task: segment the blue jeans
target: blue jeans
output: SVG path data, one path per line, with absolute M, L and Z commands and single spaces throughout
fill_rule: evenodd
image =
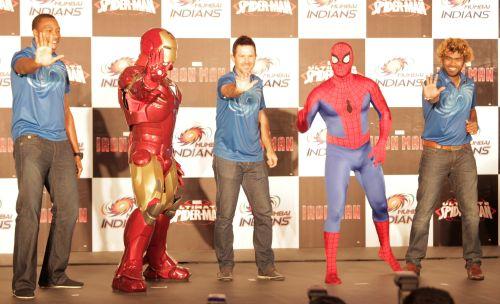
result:
M 14 156 L 19 192 L 16 207 L 17 216 L 16 220 L 13 261 L 13 271 L 12 290 L 18 290 L 26 288 L 34 290 L 36 286 L 37 244 L 43 191 L 44 185 L 47 189 L 53 203 L 51 211 L 53 215 L 43 263 L 39 279 L 39 283 L 59 284 L 66 279 L 65 270 L 67 266 L 71 247 L 71 241 L 78 214 L 78 196 L 76 168 L 72 149 L 68 141 L 52 141 L 33 135 L 23 135 L 16 139 L 14 146 Z
M 261 271 L 265 271 L 269 268 L 274 266 L 274 254 L 272 248 L 272 208 L 269 191 L 268 174 L 265 161 L 257 162 L 235 162 L 214 156 L 213 167 L 217 187 L 216 200 L 216 217 L 214 233 L 214 245 L 217 258 L 220 268 L 234 268 L 234 260 L 233 243 L 234 239 L 233 230 L 233 220 L 237 203 L 240 187 L 242 186 L 251 207 L 254 218 L 254 226 L 253 241 L 255 252 L 256 264 Z
M 457 151 L 449 151 L 425 147 L 422 153 L 419 171 L 419 185 L 417 195 L 418 202 L 412 224 L 409 247 L 406 256 L 406 261 L 420 266 L 420 261 L 425 257 L 427 248 L 430 221 L 435 208 L 436 203 L 440 200 L 441 188 L 446 179 L 448 179 L 456 195 L 459 209 L 462 215 L 462 232 L 463 256 L 467 263 L 479 263 L 482 256 L 479 234 L 479 216 L 477 203 L 478 199 L 476 162 L 470 144 Z

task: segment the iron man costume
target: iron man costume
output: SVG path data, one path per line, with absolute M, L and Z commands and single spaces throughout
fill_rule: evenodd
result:
M 306 132 L 313 122 L 315 115 L 319 112 L 327 125 L 327 156 L 325 164 L 326 183 L 328 202 L 328 214 L 325 222 L 324 237 L 327 268 L 325 282 L 329 284 L 340 284 L 341 281 L 337 274 L 336 260 L 337 250 L 340 234 L 340 221 L 343 216 L 350 171 L 354 171 L 357 178 L 364 189 L 372 210 L 372 216 L 381 245 L 379 255 L 395 272 L 402 269 L 392 253 L 389 240 L 389 226 L 384 177 L 380 165 L 385 161 L 385 149 L 391 126 L 391 116 L 385 100 L 377 84 L 368 78 L 351 73 L 354 56 L 352 48 L 348 43 L 337 43 L 331 48 L 330 61 L 335 76 L 327 80 L 315 88 L 308 96 L 305 106 L 298 114 L 297 128 L 301 132 Z M 370 140 L 368 114 L 371 102 L 379 115 L 379 125 L 380 133 L 379 140 L 372 150 Z
M 133 188 L 138 208 L 131 213 L 125 228 L 124 237 L 125 251 L 112 283 L 113 289 L 125 292 L 139 292 L 146 291 L 146 285 L 143 276 L 148 280 L 163 280 L 186 281 L 190 278 L 190 270 L 178 266 L 176 261 L 167 254 L 166 249 L 167 233 L 171 218 L 175 212 L 179 200 L 175 198 L 175 194 L 182 181 L 182 170 L 172 157 L 172 139 L 178 108 L 181 101 L 181 95 L 176 85 L 166 77 L 176 58 L 177 46 L 175 37 L 164 29 L 157 28 L 146 31 L 141 38 L 141 53 L 136 64 L 125 69 L 119 77 L 119 102 L 130 128 L 129 149 L 129 162 Z M 143 262 L 149 265 L 142 274 Z

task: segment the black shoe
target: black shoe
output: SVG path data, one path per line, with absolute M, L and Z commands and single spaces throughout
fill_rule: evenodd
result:
M 28 288 L 22 288 L 24 289 L 14 290 L 12 292 L 14 297 L 18 298 L 19 299 L 24 299 L 26 300 L 35 298 L 35 295 L 33 290 Z
M 84 287 L 84 283 L 82 282 L 75 281 L 68 278 L 66 278 L 62 281 L 57 283 L 39 282 L 39 286 L 44 289 L 48 288 L 52 288 L 56 289 L 60 288 L 61 289 L 76 289 Z

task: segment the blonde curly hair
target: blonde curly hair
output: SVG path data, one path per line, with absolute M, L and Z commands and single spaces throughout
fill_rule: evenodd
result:
M 445 57 L 447 52 L 453 52 L 451 53 L 457 52 L 463 56 L 465 63 L 470 62 L 474 59 L 473 51 L 466 40 L 458 38 L 449 38 L 442 41 L 439 45 L 436 53 L 438 57 L 442 62 Z

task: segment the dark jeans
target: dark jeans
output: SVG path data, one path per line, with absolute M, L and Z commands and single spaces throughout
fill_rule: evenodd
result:
M 462 232 L 463 256 L 467 263 L 479 263 L 482 255 L 479 237 L 479 216 L 477 203 L 478 199 L 477 184 L 477 170 L 472 148 L 468 145 L 457 151 L 449 151 L 424 147 L 419 168 L 419 185 L 417 195 L 418 202 L 412 224 L 409 247 L 406 256 L 406 261 L 420 266 L 420 262 L 426 255 L 430 221 L 436 204 L 440 199 L 442 185 L 448 178 L 457 198 L 459 210 L 462 214 Z
M 257 162 L 236 162 L 224 159 L 214 156 L 213 165 L 214 174 L 217 186 L 216 201 L 216 216 L 214 236 L 214 244 L 216 254 L 220 268 L 227 267 L 231 268 L 234 267 L 234 261 L 233 242 L 234 238 L 232 225 L 241 184 L 251 207 L 254 218 L 254 226 L 253 241 L 257 266 L 261 271 L 265 271 L 270 267 L 274 267 L 274 254 L 272 248 L 272 207 L 270 198 L 267 168 L 265 161 Z
M 76 168 L 72 149 L 68 141 L 50 141 L 34 135 L 25 135 L 16 139 L 14 147 L 14 154 L 19 192 L 16 206 L 17 216 L 15 230 L 15 236 L 13 260 L 13 277 L 12 286 L 13 290 L 28 288 L 34 290 L 36 286 L 37 245 L 43 189 L 45 185 L 53 203 L 51 211 L 53 216 L 42 268 L 40 274 L 39 283 L 49 283 L 56 284 L 64 281 L 66 277 L 65 272 L 70 254 L 72 237 L 78 214 L 78 196 Z

